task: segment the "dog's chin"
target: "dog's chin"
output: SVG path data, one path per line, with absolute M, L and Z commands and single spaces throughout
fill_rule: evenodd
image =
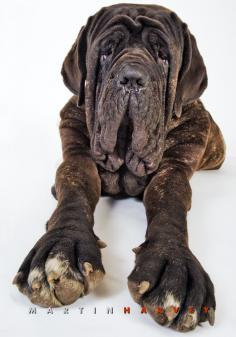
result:
M 125 157 L 125 163 L 128 169 L 135 175 L 139 177 L 142 177 L 150 174 L 157 170 L 159 164 L 162 157 L 163 149 L 163 141 L 160 133 L 159 135 L 157 135 L 158 139 L 157 143 L 154 149 L 150 150 L 150 152 L 147 152 L 145 156 L 141 156 L 134 151 L 133 150 L 131 146 L 128 146 L 128 148 Z
M 130 146 L 127 151 L 124 158 L 120 157 L 116 148 L 113 153 L 109 154 L 104 154 L 99 158 L 95 159 L 98 164 L 106 170 L 111 172 L 115 172 L 120 169 L 121 166 L 125 164 L 126 166 L 135 176 L 142 177 L 152 173 L 157 170 L 162 155 L 163 149 L 162 143 L 157 149 L 152 153 L 147 154 L 147 156 L 143 158 L 134 152 Z
M 132 174 L 139 177 L 142 177 L 150 174 L 157 170 L 162 156 L 164 146 L 163 135 L 163 131 L 160 124 L 157 127 L 158 133 L 156 134 L 154 139 L 150 139 L 146 146 L 142 150 L 141 154 L 135 146 L 137 142 L 132 141 L 133 132 L 133 128 L 130 122 L 129 118 L 125 117 L 122 122 L 119 128 L 116 137 L 116 143 L 114 148 L 112 152 L 106 152 L 103 148 L 107 149 L 107 143 L 109 143 L 110 137 L 106 138 L 106 146 L 103 146 L 103 143 L 101 139 L 101 134 L 97 135 L 97 140 L 99 140 L 99 143 L 95 149 L 99 150 L 94 152 L 92 148 L 93 157 L 98 165 L 111 172 L 115 172 L 119 170 L 124 164 Z

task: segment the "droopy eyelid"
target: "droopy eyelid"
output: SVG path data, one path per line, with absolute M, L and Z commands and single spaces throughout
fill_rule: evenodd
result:
M 109 45 L 106 46 L 102 48 L 101 47 L 100 53 L 103 54 L 111 54 L 113 50 L 113 46 Z
M 100 42 L 100 50 L 106 50 L 110 48 L 115 48 L 121 41 L 124 37 L 124 35 L 123 33 L 118 31 L 110 35 L 110 38 L 109 35 Z

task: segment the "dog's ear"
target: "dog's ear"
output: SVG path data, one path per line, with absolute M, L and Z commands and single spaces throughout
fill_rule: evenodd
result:
M 197 46 L 195 38 L 189 31 L 186 24 L 183 25 L 184 41 L 184 45 L 183 52 L 182 63 L 178 78 L 174 107 L 174 113 L 177 117 L 181 117 L 182 107 L 184 105 L 190 103 L 200 97 L 207 86 L 207 75 L 206 68 Z
M 79 97 L 78 104 L 80 105 L 84 103 L 84 94 L 86 74 L 86 63 L 87 41 L 87 36 L 91 21 L 92 17 L 90 17 L 86 25 L 82 27 L 78 35 L 76 40 L 72 46 L 64 61 L 62 66 L 61 73 L 63 77 L 64 84 L 66 85 L 69 90 Z

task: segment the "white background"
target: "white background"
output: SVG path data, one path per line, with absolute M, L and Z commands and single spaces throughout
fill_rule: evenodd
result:
M 131 300 L 126 284 L 126 279 L 133 267 L 134 257 L 131 249 L 143 241 L 146 225 L 145 212 L 142 204 L 133 199 L 118 201 L 107 198 L 101 199 L 97 207 L 95 217 L 96 222 L 95 231 L 109 246 L 103 250 L 103 261 L 107 273 L 104 281 L 94 294 L 89 295 L 70 306 L 70 315 L 63 315 L 63 309 L 57 309 L 53 315 L 48 315 L 46 309 L 38 309 L 38 314 L 34 317 L 27 314 L 31 303 L 10 284 L 23 259 L 36 241 L 44 232 L 45 224 L 57 204 L 50 193 L 56 170 L 61 161 L 61 147 L 58 128 L 59 120 L 59 112 L 71 95 L 64 86 L 60 74 L 61 65 L 65 56 L 75 39 L 81 25 L 85 24 L 88 16 L 95 13 L 102 6 L 111 4 L 113 1 L 76 1 L 70 0 L 56 1 L 10 0 L 0 2 L 0 152 L 1 156 L 0 173 L 1 182 L 0 195 L 1 220 L 0 247 L 0 337 L 65 335 L 96 336 L 176 336 L 180 333 L 159 326 L 147 316 L 143 317 L 138 311 L 139 307 Z M 236 26 L 235 22 L 236 2 L 232 0 L 216 1 L 177 1 L 159 1 L 158 3 L 174 10 L 186 22 L 197 39 L 198 45 L 208 70 L 209 86 L 203 96 L 203 101 L 224 134 L 227 146 L 227 158 L 223 167 L 219 171 L 197 172 L 191 180 L 193 192 L 192 208 L 188 215 L 190 242 L 192 249 L 210 275 L 215 285 L 217 302 L 216 323 L 213 329 L 207 323 L 188 334 L 203 336 L 233 336 L 233 325 L 236 317 L 235 304 L 235 247 L 236 243 L 235 232 L 236 143 L 235 122 L 235 83 L 236 75 L 235 68 L 236 50 L 235 46 Z M 126 305 L 131 305 L 131 316 L 124 315 L 121 308 Z M 106 316 L 106 306 L 113 306 L 115 314 Z M 85 307 L 83 317 L 78 313 L 81 306 Z M 94 315 L 92 311 L 96 305 L 98 314 Z M 149 3 L 143 0 L 135 2 Z

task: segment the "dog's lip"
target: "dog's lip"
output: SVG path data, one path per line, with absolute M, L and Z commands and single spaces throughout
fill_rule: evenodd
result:
M 133 87 L 129 88 L 125 88 L 125 92 L 129 94 L 130 95 L 132 95 L 137 94 L 143 90 L 145 90 L 145 87 L 136 88 L 132 88 Z
M 106 158 L 106 154 L 99 151 L 99 152 L 95 150 L 93 152 L 93 156 L 97 159 L 95 160 L 104 161 Z
M 104 154 L 105 158 L 104 160 L 100 160 L 96 158 L 96 162 L 101 166 L 105 168 L 109 171 L 112 172 L 116 172 L 124 163 L 125 159 L 120 157 L 116 151 L 115 151 L 111 154 Z

